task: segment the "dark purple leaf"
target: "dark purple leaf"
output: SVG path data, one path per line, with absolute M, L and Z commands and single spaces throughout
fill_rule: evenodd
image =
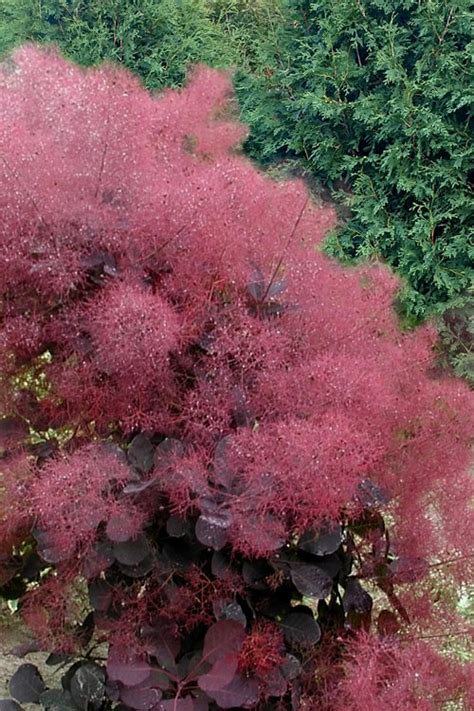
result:
M 122 515 L 115 514 L 117 515 L 112 515 L 107 523 L 106 530 L 107 537 L 114 542 L 124 542 L 129 541 L 136 532 L 136 527 L 131 519 Z
M 383 609 L 380 612 L 377 619 L 377 630 L 380 635 L 385 637 L 388 636 L 393 636 L 397 634 L 400 628 L 400 625 L 397 617 L 392 611 Z
M 249 542 L 258 541 L 258 545 L 270 551 L 275 551 L 281 548 L 286 542 L 286 535 L 284 531 L 283 524 L 273 514 L 267 514 L 262 517 L 254 518 L 249 510 L 249 514 L 241 534 Z M 271 481 L 269 480 L 267 484 L 263 483 L 265 490 L 271 488 Z
M 226 577 L 231 570 L 231 561 L 229 557 L 220 551 L 214 551 L 213 555 L 212 553 L 211 566 L 212 574 L 218 578 L 222 578 Z
M 120 699 L 128 706 L 139 711 L 147 711 L 157 705 L 162 697 L 162 691 L 158 688 L 148 688 L 145 686 L 133 687 L 123 688 L 120 693 Z
M 111 680 L 108 676 L 106 682 L 105 690 L 107 698 L 115 702 L 119 702 L 120 696 L 121 686 L 119 682 Z
M 357 498 L 364 507 L 369 507 L 379 505 L 384 505 L 389 503 L 390 499 L 389 495 L 375 483 L 368 479 L 364 479 L 359 484 L 357 488 Z
M 37 543 L 37 553 L 43 560 L 49 563 L 57 563 L 67 559 L 72 554 L 72 550 L 68 548 L 62 548 L 58 547 L 54 539 L 54 532 L 34 528 L 31 532 Z
M 201 675 L 206 674 L 210 669 L 212 665 L 202 659 L 202 650 L 193 650 L 184 654 L 179 660 L 176 666 L 176 671 L 175 676 L 181 680 L 186 680 L 186 683 L 190 683 L 197 680 Z
M 29 429 L 27 423 L 23 420 L 17 417 L 5 417 L 0 420 L 0 448 L 7 448 L 8 446 L 26 438 L 29 433 Z
M 23 711 L 22 707 L 16 702 L 14 700 L 6 699 L 0 699 L 0 711 Z
M 187 520 L 174 516 L 170 516 L 167 521 L 166 526 L 166 530 L 169 536 L 176 538 L 181 538 L 191 533 L 191 528 L 189 523 Z
M 207 661 L 212 664 L 216 662 L 225 655 L 239 652 L 241 648 L 246 635 L 245 631 L 241 624 L 232 620 L 223 620 L 217 622 L 208 629 L 205 636 L 203 652 L 203 658 Z
M 194 698 L 193 701 L 193 711 L 208 711 L 209 707 L 209 703 L 208 699 L 204 698 Z
M 133 578 L 138 578 L 143 577 L 149 574 L 153 569 L 155 567 L 156 561 L 155 557 L 153 555 L 149 555 L 141 561 L 135 565 L 126 565 L 118 562 L 118 566 L 123 573 L 127 576 Z
M 331 593 L 333 582 L 331 577 L 323 570 L 315 565 L 300 563 L 292 563 L 290 567 L 290 575 L 293 583 L 299 592 L 303 595 L 313 597 L 317 599 L 321 599 L 326 597 Z
M 321 630 L 319 626 L 312 616 L 304 613 L 295 612 L 288 615 L 280 624 L 284 634 L 286 641 L 290 644 L 307 647 L 312 646 L 318 643 L 321 637 Z
M 109 608 L 112 598 L 112 588 L 104 579 L 94 579 L 89 584 L 89 596 L 90 602 L 94 610 L 104 612 Z
M 301 672 L 302 668 L 300 661 L 293 655 L 289 654 L 286 655 L 284 663 L 283 663 L 280 668 L 286 680 L 291 681 L 299 676 Z
M 163 622 L 155 624 L 155 627 L 148 629 L 145 634 L 148 652 L 154 657 L 163 668 L 173 672 L 177 669 L 175 660 L 180 651 L 180 644 L 175 631 L 169 622 Z
M 260 311 L 260 316 L 263 317 L 269 318 L 277 316 L 281 316 L 288 310 L 289 306 L 278 302 L 266 302 L 263 307 Z
M 205 513 L 201 514 L 197 521 L 195 528 L 195 533 L 198 540 L 202 544 L 215 550 L 219 550 L 223 548 L 229 540 L 229 531 L 232 521 L 231 515 L 228 511 L 223 510 L 213 513 Z
M 279 280 L 274 280 L 270 285 L 268 289 L 268 295 L 267 293 L 268 298 L 273 298 L 281 294 L 287 287 L 287 283 L 285 279 Z
M 213 464 L 215 473 L 220 476 L 222 472 L 226 472 L 228 468 L 228 463 L 227 459 L 228 455 L 229 444 L 232 438 L 232 435 L 227 435 L 218 440 L 214 451 L 214 455 Z
M 404 556 L 398 558 L 390 563 L 390 569 L 393 574 L 394 578 L 397 583 L 411 583 L 420 581 L 425 577 L 428 571 L 428 564 L 423 558 L 417 557 Z
M 266 587 L 267 595 L 259 602 L 259 614 L 275 619 L 275 620 L 280 619 L 293 610 L 291 603 L 291 599 L 294 595 L 288 586 L 281 586 L 276 590 L 272 590 L 270 595 L 270 588 Z M 249 601 L 247 598 L 247 604 Z
M 79 709 L 87 709 L 91 707 L 99 707 L 104 699 L 105 693 L 105 674 L 103 668 L 92 662 L 86 662 L 79 667 L 71 678 L 70 685 L 70 692 L 73 700 Z
M 215 335 L 211 332 L 204 332 L 196 341 L 196 345 L 203 350 L 206 354 L 212 354 L 214 350 L 213 345 L 214 347 L 215 341 Z
M 226 619 L 233 620 L 240 623 L 245 627 L 247 623 L 247 620 L 241 606 L 235 601 L 231 601 L 219 599 L 213 601 L 213 611 L 217 619 Z
M 28 654 L 36 652 L 41 651 L 41 647 L 39 643 L 35 640 L 30 640 L 20 644 L 16 646 L 10 650 L 10 654 L 22 658 Z
M 207 693 L 218 705 L 221 709 L 240 708 L 252 708 L 257 703 L 259 696 L 259 686 L 257 680 L 252 678 L 246 678 L 239 676 L 234 676 L 233 680 L 226 687 Z
M 162 691 L 169 691 L 173 686 L 173 682 L 166 670 L 161 669 L 153 668 L 149 678 L 143 682 L 143 686 L 146 686 L 150 688 L 158 688 Z
M 330 577 L 334 579 L 337 575 L 343 568 L 344 558 L 341 559 L 340 554 L 333 554 L 321 557 L 314 563 L 320 568 L 320 569 L 327 573 Z M 346 574 L 350 574 L 350 566 L 347 570 Z
M 49 666 L 55 666 L 61 664 L 67 663 L 72 659 L 71 655 L 66 654 L 62 653 L 56 653 L 52 652 L 54 653 L 49 654 L 44 663 Z
M 113 547 L 111 543 L 107 541 L 99 541 L 94 547 L 83 561 L 82 566 L 83 575 L 88 579 L 92 578 L 97 576 L 112 565 L 114 561 Z
M 301 707 L 301 702 L 302 690 L 300 680 L 296 679 L 291 686 L 291 711 L 300 711 Z
M 94 353 L 95 349 L 94 342 L 90 334 L 85 332 L 80 332 L 73 340 L 74 347 L 76 351 L 81 357 L 86 358 L 90 356 Z
M 163 546 L 159 557 L 161 570 L 169 572 L 176 570 L 188 570 L 191 566 L 198 565 L 204 565 L 208 558 L 208 552 L 199 545 L 192 545 L 184 539 L 169 539 Z
M 195 699 L 190 696 L 186 696 L 188 697 L 172 699 L 160 702 L 156 710 L 157 711 L 208 711 L 208 702 L 201 699 Z
M 90 611 L 81 624 L 77 626 L 74 635 L 76 640 L 80 645 L 84 647 L 88 645 L 92 638 L 95 628 L 95 624 L 94 613 Z
M 48 711 L 77 711 L 77 707 L 72 698 L 71 694 L 68 690 L 60 689 L 47 689 L 40 697 L 40 705 Z
M 269 576 L 275 571 L 264 561 L 244 561 L 242 569 L 242 574 L 245 582 L 252 588 L 258 590 L 265 590 L 267 586 L 265 580 Z
M 143 655 L 139 655 L 116 646 L 112 646 L 109 651 L 107 663 L 107 673 L 110 679 L 121 682 L 127 686 L 135 686 L 142 683 L 150 674 L 151 668 Z
M 214 465 L 214 478 L 215 484 L 222 486 L 226 490 L 231 491 L 235 477 L 227 461 L 229 445 L 231 438 L 229 435 L 219 440 L 216 446 L 213 465 Z
M 122 490 L 123 494 L 131 495 L 141 493 L 152 486 L 155 482 L 154 478 L 140 481 L 132 482 L 126 485 Z
M 107 440 L 97 444 L 97 447 L 105 453 L 113 455 L 119 461 L 124 464 L 127 464 L 127 459 L 126 454 L 122 448 L 113 441 Z
M 298 547 L 307 552 L 317 556 L 324 556 L 334 553 L 339 547 L 342 541 L 342 530 L 340 526 L 330 529 L 321 529 L 317 531 L 308 530 L 301 537 L 299 541 Z
M 103 519 L 103 516 L 100 510 L 85 509 L 82 519 L 82 526 L 86 529 L 90 531 L 95 531 L 101 523 Z
M 222 495 L 218 492 L 213 495 L 207 495 L 201 496 L 199 502 L 200 510 L 202 514 L 219 514 L 222 505 L 222 501 L 221 499 Z
M 33 551 L 23 559 L 23 567 L 21 571 L 21 576 L 26 579 L 30 581 L 34 580 L 41 572 L 44 568 L 44 563 L 36 551 Z
M 73 551 L 67 550 L 62 550 L 58 548 L 54 547 L 48 548 L 38 548 L 38 553 L 44 561 L 54 564 L 64 561 L 71 557 Z
M 232 399 L 233 403 L 232 410 L 232 422 L 235 427 L 248 427 L 254 425 L 254 420 L 251 415 L 248 404 L 243 391 L 238 386 L 234 386 L 232 393 Z
M 353 611 L 359 614 L 365 615 L 370 613 L 372 608 L 372 598 L 362 587 L 358 579 L 356 578 L 351 577 L 347 578 L 346 587 L 343 597 L 343 608 L 346 613 Z
M 262 272 L 258 266 L 254 266 L 252 270 L 252 274 L 251 279 L 247 285 L 247 291 L 251 298 L 256 302 L 260 302 L 264 297 L 266 288 L 265 284 L 265 280 Z
M 154 456 L 154 464 L 158 469 L 167 468 L 172 460 L 173 459 L 184 455 L 185 451 L 184 445 L 180 440 L 172 438 L 166 438 L 156 448 Z
M 215 662 L 209 672 L 199 677 L 197 686 L 207 693 L 212 696 L 214 692 L 223 688 L 230 684 L 236 674 L 238 666 L 238 657 L 237 653 L 232 652 L 223 655 Z
M 128 459 L 131 465 L 140 472 L 145 474 L 149 472 L 153 467 L 155 448 L 151 441 L 150 437 L 142 433 L 140 433 L 134 437 L 128 449 Z
M 118 274 L 118 270 L 115 258 L 112 254 L 104 251 L 97 251 L 84 258 L 83 265 L 92 281 L 97 284 L 102 284 L 104 274 L 115 278 Z M 102 197 L 104 202 L 111 202 L 112 199 L 110 191 L 104 191 Z
M 27 663 L 20 666 L 10 680 L 9 685 L 9 693 L 15 700 L 21 703 L 38 703 L 40 695 L 45 691 L 45 684 L 39 671 L 35 665 Z
M 279 697 L 283 696 L 286 693 L 288 686 L 287 680 L 279 667 L 275 667 L 261 680 L 265 682 L 265 692 L 268 696 Z
M 73 676 L 78 668 L 80 668 L 82 661 L 77 661 L 70 666 L 66 671 L 61 678 L 61 685 L 64 690 L 70 691 L 70 683 Z
M 35 444 L 31 448 L 32 453 L 41 460 L 45 460 L 52 456 L 56 452 L 58 448 L 58 442 L 55 438 L 51 439 L 45 440 Z
M 152 553 L 151 549 L 146 536 L 142 534 L 136 538 L 123 542 L 114 543 L 113 550 L 116 560 L 128 566 L 132 566 L 136 565 L 142 561 Z

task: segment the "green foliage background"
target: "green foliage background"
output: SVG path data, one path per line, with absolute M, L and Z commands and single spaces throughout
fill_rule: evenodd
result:
M 294 32 L 285 35 L 286 40 L 271 75 L 240 74 L 237 84 L 243 113 L 253 128 L 248 147 L 253 155 L 269 159 L 276 154 L 290 151 L 301 157 L 316 175 L 337 189 L 346 189 L 340 195 L 353 213 L 344 230 L 329 245 L 329 251 L 342 258 L 367 257 L 379 253 L 408 280 L 403 296 L 405 310 L 417 318 L 438 305 L 453 303 L 472 284 L 474 260 L 472 193 L 473 144 L 472 139 L 473 57 L 472 5 L 466 0 L 321 0 L 314 2 L 296 2 L 293 17 Z
M 187 69 L 192 63 L 203 62 L 215 67 L 241 67 L 252 71 L 262 63 L 261 55 L 264 43 L 273 40 L 276 29 L 283 24 L 283 4 L 277 0 L 0 0 L 0 55 L 5 54 L 10 48 L 28 40 L 59 45 L 64 54 L 79 64 L 94 65 L 106 59 L 122 63 L 132 71 L 139 74 L 148 88 L 160 89 L 166 86 L 178 86 L 184 82 Z
M 295 157 L 334 193 L 347 218 L 342 229 L 328 240 L 327 251 L 346 261 L 382 255 L 405 279 L 400 304 L 410 323 L 430 313 L 461 305 L 474 277 L 474 244 L 472 190 L 473 11 L 468 0 L 158 0 L 0 0 L 0 54 L 28 39 L 59 44 L 65 55 L 86 66 L 107 59 L 118 61 L 141 75 L 149 89 L 182 84 L 189 64 L 200 61 L 218 67 L 235 67 L 235 83 L 243 118 L 252 128 L 246 148 L 250 155 L 265 163 L 289 157 Z

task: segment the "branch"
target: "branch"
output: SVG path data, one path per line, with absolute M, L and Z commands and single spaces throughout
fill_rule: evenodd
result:
M 99 190 L 101 186 L 104 169 L 106 155 L 108 148 L 109 143 L 110 121 L 110 89 L 109 92 L 109 98 L 107 115 L 106 120 L 105 136 L 104 145 L 102 153 L 97 184 L 95 192 L 93 197 L 97 198 Z
M 259 303 L 263 304 L 274 282 L 277 275 L 282 264 L 284 255 L 296 231 L 304 213 L 309 202 L 309 197 L 307 197 L 304 204 L 301 209 L 295 223 L 291 233 L 288 238 L 281 256 L 273 272 L 272 276 L 268 285 Z
M 454 13 L 454 7 L 451 7 L 447 18 L 445 26 L 441 34 L 442 35 L 438 35 L 438 44 L 442 44 L 444 40 L 448 30 L 450 26 L 453 22 L 455 18 Z

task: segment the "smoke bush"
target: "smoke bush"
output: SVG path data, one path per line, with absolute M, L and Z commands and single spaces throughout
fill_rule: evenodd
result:
M 473 418 L 472 392 L 452 378 L 435 379 L 432 366 L 433 329 L 401 334 L 391 307 L 397 281 L 381 265 L 345 270 L 322 255 L 318 244 L 336 219 L 332 209 L 312 204 L 302 182 L 275 183 L 262 175 L 236 150 L 246 131 L 230 117 L 228 77 L 200 66 L 184 89 L 151 96 L 128 74 L 109 65 L 85 72 L 53 53 L 26 46 L 2 65 L 0 86 L 1 210 L 0 236 L 2 407 L 1 593 L 16 600 L 40 647 L 56 654 L 77 653 L 79 659 L 64 676 L 62 689 L 43 689 L 31 698 L 31 664 L 20 667 L 11 686 L 12 696 L 54 706 L 109 708 L 119 702 L 132 709 L 282 708 L 289 709 L 351 707 L 354 694 L 369 707 L 439 708 L 440 700 L 459 699 L 468 688 L 465 672 L 430 649 L 434 663 L 420 665 L 416 636 L 445 634 L 449 603 L 437 593 L 436 570 L 447 569 L 452 580 L 467 581 L 471 576 L 472 480 L 467 473 Z M 94 640 L 110 642 L 106 666 L 94 654 Z M 401 662 L 386 663 L 386 648 Z

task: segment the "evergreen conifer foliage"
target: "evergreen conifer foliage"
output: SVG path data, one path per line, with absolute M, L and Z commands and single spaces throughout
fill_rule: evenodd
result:
M 63 54 L 81 65 L 90 66 L 106 60 L 120 63 L 141 77 L 148 88 L 159 89 L 168 86 L 178 86 L 184 83 L 189 65 L 202 62 L 215 67 L 244 66 L 248 68 L 260 66 L 267 51 L 266 43 L 284 23 L 284 3 L 280 0 L 164 0 L 100 0 L 42 0 L 3 0 L 0 4 L 0 53 L 2 57 L 14 47 L 29 41 L 57 45 Z
M 63 653 L 79 654 L 58 689 L 47 689 L 31 664 L 20 667 L 9 689 L 16 701 L 31 700 L 31 678 L 35 681 L 35 698 L 45 707 L 197 711 L 228 708 L 343 709 L 363 698 L 366 708 L 439 708 L 440 701 L 467 699 L 469 674 L 417 637 L 445 634 L 462 627 L 436 589 L 440 569 L 447 580 L 468 581 L 471 574 L 472 519 L 468 445 L 474 418 L 472 392 L 453 379 L 436 380 L 430 370 L 434 332 L 428 327 L 402 335 L 391 307 L 397 281 L 379 266 L 345 270 L 323 256 L 317 246 L 335 221 L 333 210 L 312 205 L 302 182 L 272 183 L 235 150 L 246 134 L 229 112 L 230 79 L 203 66 L 196 69 L 185 89 L 150 96 L 130 74 L 111 66 L 84 71 L 54 53 L 26 45 L 0 67 L 0 161 L 1 409 L 0 592 L 16 600 L 40 647 L 54 653 L 49 663 L 61 662 Z M 107 661 L 94 657 L 93 639 L 109 641 Z
M 286 30 L 281 29 L 281 46 L 266 72 L 242 73 L 237 83 L 243 118 L 252 126 L 248 149 L 256 158 L 269 160 L 287 154 L 300 156 L 314 174 L 335 189 L 352 214 L 342 232 L 328 242 L 331 253 L 341 258 L 365 258 L 380 254 L 407 281 L 403 296 L 405 310 L 416 318 L 457 303 L 473 283 L 474 239 L 472 228 L 472 4 L 466 0 L 429 0 L 303 0 L 291 4 Z

